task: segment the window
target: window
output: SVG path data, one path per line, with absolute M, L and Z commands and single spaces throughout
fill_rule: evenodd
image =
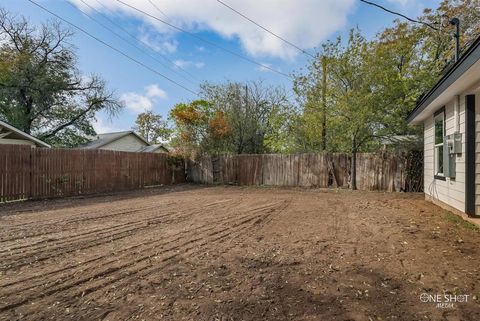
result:
M 440 177 L 444 177 L 444 146 L 445 124 L 445 113 L 444 108 L 435 114 L 434 121 L 434 151 L 435 171 L 435 175 Z

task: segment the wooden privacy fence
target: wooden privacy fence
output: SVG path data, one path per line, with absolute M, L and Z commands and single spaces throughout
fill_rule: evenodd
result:
M 188 160 L 187 165 L 188 170 L 187 179 L 196 183 L 211 184 L 216 183 L 223 184 L 289 186 L 312 187 L 349 187 L 350 182 L 351 158 L 349 154 L 336 153 L 332 154 L 324 153 L 320 154 L 305 154 L 283 155 L 272 154 L 258 155 L 212 156 L 204 156 L 196 160 Z M 424 184 L 420 182 L 412 183 L 414 181 L 423 179 L 422 163 L 410 162 L 410 154 L 368 153 L 358 153 L 357 158 L 357 188 L 363 190 L 396 191 L 411 191 Z M 412 164 L 417 167 L 412 171 Z M 418 173 L 414 178 L 411 173 Z
M 136 189 L 155 185 L 180 183 L 186 181 L 183 166 L 175 168 L 171 163 L 167 154 L 121 152 L 101 150 L 34 149 L 28 146 L 14 145 L 0 145 L 0 202 L 24 199 L 33 199 L 102 193 Z

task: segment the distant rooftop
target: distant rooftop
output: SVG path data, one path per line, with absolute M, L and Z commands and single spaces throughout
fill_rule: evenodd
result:
M 90 142 L 80 146 L 81 148 L 90 149 L 96 149 L 101 147 L 109 143 L 128 135 L 133 134 L 138 137 L 142 140 L 147 144 L 148 144 L 145 140 L 145 139 L 136 134 L 134 131 L 123 131 L 119 132 L 114 132 L 110 133 L 98 134 L 96 138 Z
M 133 131 L 121 131 L 119 132 L 115 132 L 109 133 L 99 134 L 93 138 L 93 140 L 85 144 L 80 146 L 80 148 L 89 149 L 97 149 L 102 147 L 123 137 L 130 135 L 134 135 L 144 142 L 146 146 L 140 148 L 137 152 L 153 152 L 160 148 L 168 152 L 167 148 L 160 144 L 150 144 L 142 137 Z

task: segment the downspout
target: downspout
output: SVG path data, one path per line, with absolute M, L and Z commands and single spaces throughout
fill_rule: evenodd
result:
M 455 41 L 455 62 L 458 61 L 458 60 L 460 56 L 460 21 L 458 18 L 454 18 L 449 21 L 449 23 L 454 26 L 456 27 L 454 35 Z

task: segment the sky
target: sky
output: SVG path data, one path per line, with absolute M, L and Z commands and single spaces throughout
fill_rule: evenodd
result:
M 291 79 L 285 76 L 307 66 L 309 57 L 263 30 L 215 0 L 32 0 L 102 41 L 98 41 L 64 22 L 62 22 L 76 33 L 70 41 L 77 49 L 78 67 L 85 76 L 96 74 L 105 79 L 107 85 L 126 106 L 114 119 L 100 112 L 93 127 L 100 133 L 131 129 L 138 114 L 145 111 L 152 111 L 167 118 L 169 110 L 177 103 L 190 101 L 197 98 L 198 84 L 204 81 L 213 82 L 262 80 L 265 84 L 284 86 L 287 92 L 291 92 L 292 84 Z M 358 27 L 367 38 L 372 38 L 385 27 L 390 26 L 397 17 L 356 0 L 220 0 L 226 4 L 285 39 L 312 54 L 324 42 L 340 36 L 345 37 L 351 28 Z M 26 0 L 0 0 L 0 6 L 13 14 L 26 16 L 33 24 L 38 25 L 45 21 L 59 19 Z M 435 8 L 440 0 L 375 0 L 379 4 L 412 17 L 417 17 L 426 7 Z M 188 32 L 182 32 L 171 27 L 177 27 Z M 114 47 L 116 51 L 104 44 Z

